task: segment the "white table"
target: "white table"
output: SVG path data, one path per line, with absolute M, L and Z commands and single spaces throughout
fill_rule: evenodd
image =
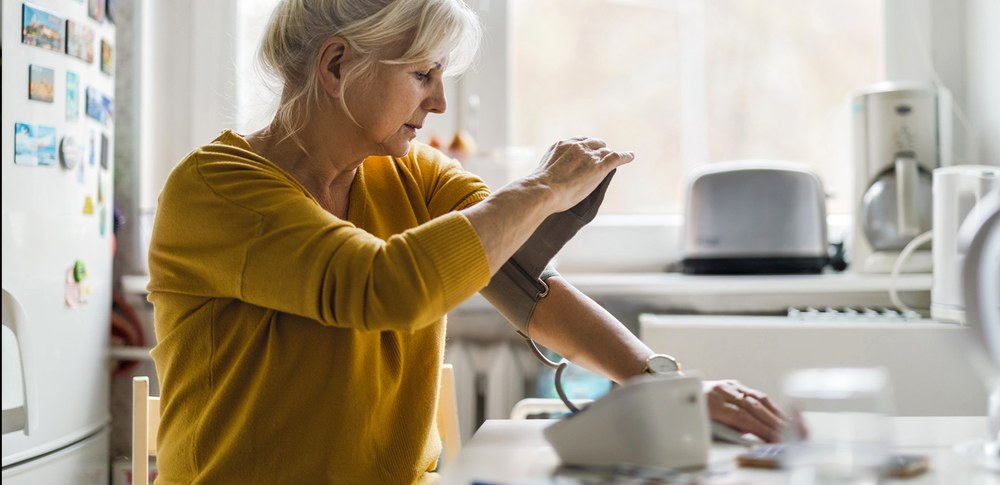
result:
M 549 477 L 559 464 L 559 459 L 544 438 L 542 430 L 554 421 L 548 420 L 487 420 L 464 447 L 454 462 L 445 465 L 441 485 L 500 484 L 508 485 L 550 483 Z M 1000 476 L 974 466 L 964 457 L 953 452 L 953 445 L 983 437 L 986 429 L 986 419 L 982 417 L 894 417 L 893 421 L 898 452 L 926 454 L 930 457 L 930 470 L 923 475 L 905 480 L 890 480 L 886 482 L 911 485 L 1000 485 Z M 706 483 L 731 484 L 786 484 L 788 479 L 782 472 L 741 468 L 735 465 L 734 457 L 744 451 L 745 447 L 717 443 L 710 449 L 709 468 L 713 473 Z

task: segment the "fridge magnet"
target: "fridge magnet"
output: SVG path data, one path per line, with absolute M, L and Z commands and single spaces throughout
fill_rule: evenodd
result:
M 98 176 L 97 199 L 97 204 L 104 204 L 103 183 L 103 177 Z
M 114 115 L 114 107 L 112 98 L 109 97 L 102 94 L 100 99 L 102 108 L 107 122 L 112 122 Z
M 71 170 L 75 168 L 79 163 L 82 157 L 81 148 L 73 137 L 67 135 L 61 139 L 59 149 L 59 157 L 61 164 L 64 169 Z
M 21 123 L 15 123 L 15 152 L 14 159 L 15 163 L 20 165 L 41 166 L 54 165 L 56 157 L 56 131 L 54 127 Z
M 64 22 L 62 18 L 48 12 L 23 4 L 22 9 L 22 43 L 59 52 L 63 52 L 65 36 Z
M 73 266 L 67 269 L 65 276 L 65 301 L 66 305 L 72 308 L 77 308 L 86 305 L 88 299 L 91 291 L 85 264 L 80 260 L 76 260 Z
M 104 0 L 88 0 L 88 15 L 95 20 L 99 22 L 103 20 L 104 16 Z
M 96 140 L 96 133 L 91 129 L 89 139 L 89 150 L 88 152 L 89 156 L 88 165 L 93 166 L 96 164 L 96 146 L 95 148 Z
M 103 237 L 107 234 L 108 216 L 107 207 L 102 205 L 99 218 L 99 234 Z
M 74 280 L 72 268 L 71 268 L 66 271 L 64 296 L 66 306 L 73 308 L 77 308 L 83 305 L 80 300 L 80 285 Z
M 32 64 L 29 67 L 29 99 L 44 102 L 52 103 L 54 99 L 54 69 Z
M 107 0 L 106 3 L 105 14 L 108 20 L 113 23 L 115 22 L 116 14 L 116 8 L 117 0 Z
M 113 57 L 112 48 L 109 42 L 104 39 L 101 39 L 101 62 L 100 67 L 102 72 L 108 75 L 113 75 Z
M 67 71 L 66 88 L 66 110 L 65 108 L 66 121 L 76 121 L 79 116 L 79 77 L 75 72 Z
M 113 117 L 113 101 L 109 98 L 93 88 L 87 86 L 86 93 L 86 113 L 88 117 L 105 124 L 109 123 Z
M 73 273 L 73 277 L 76 282 L 82 282 L 87 279 L 88 275 L 85 263 L 81 260 L 74 260 Z
M 77 175 L 77 181 L 80 186 L 84 185 L 86 180 L 85 175 L 85 168 L 86 164 L 81 162 L 78 166 Z
M 109 162 L 109 156 L 110 142 L 108 137 L 103 133 L 101 135 L 101 148 L 100 165 L 103 170 L 107 170 Z
M 94 30 L 83 24 L 70 20 L 66 20 L 66 54 L 75 57 L 88 63 L 93 62 L 94 54 L 94 43 L 95 35 Z
M 86 194 L 83 206 L 83 215 L 94 215 L 94 203 L 92 197 Z

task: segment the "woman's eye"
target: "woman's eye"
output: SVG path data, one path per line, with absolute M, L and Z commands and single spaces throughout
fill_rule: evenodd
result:
M 426 72 L 418 72 L 414 73 L 415 76 L 418 80 L 423 81 L 427 81 L 430 77 L 430 72 L 428 71 Z

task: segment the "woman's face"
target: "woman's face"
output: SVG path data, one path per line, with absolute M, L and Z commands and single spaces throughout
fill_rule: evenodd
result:
M 409 144 L 423 125 L 428 113 L 443 113 L 446 108 L 443 80 L 444 60 L 401 65 L 378 64 L 370 81 L 358 80 L 345 96 L 348 108 L 360 126 L 361 136 L 365 140 L 372 155 L 404 156 L 409 150 Z

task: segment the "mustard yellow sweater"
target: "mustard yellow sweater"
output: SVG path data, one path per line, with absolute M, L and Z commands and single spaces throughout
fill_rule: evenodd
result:
M 352 187 L 347 222 L 327 213 L 299 183 L 272 163 L 255 154 L 243 138 L 227 130 L 211 144 L 194 151 L 175 168 L 161 194 L 150 249 L 150 300 L 154 305 L 157 345 L 152 353 L 161 385 L 161 422 L 158 438 L 159 484 L 224 483 L 308 484 L 331 483 L 389 484 L 431 482 L 441 447 L 434 420 L 444 343 L 445 313 L 489 283 L 489 268 L 484 250 L 468 220 L 456 211 L 488 196 L 487 186 L 434 149 L 416 143 L 404 158 L 371 157 L 360 167 Z

